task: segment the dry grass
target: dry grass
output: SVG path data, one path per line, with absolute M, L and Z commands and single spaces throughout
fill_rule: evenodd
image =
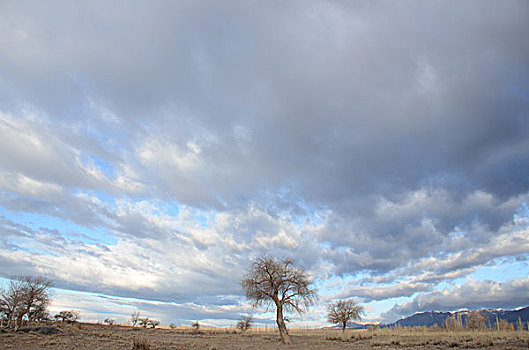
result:
M 454 348 L 477 349 L 527 349 L 529 345 L 529 331 L 495 330 L 482 330 L 478 331 L 413 328 L 358 330 L 346 330 L 346 331 L 326 329 L 290 329 L 293 345 L 286 346 L 281 344 L 277 332 L 272 328 L 264 327 L 251 329 L 244 333 L 237 333 L 235 327 L 223 328 L 202 328 L 197 334 L 189 327 L 150 329 L 90 324 L 52 324 L 61 330 L 61 334 L 45 335 L 34 332 L 24 333 L 0 333 L 0 349 L 152 349 L 247 349 L 367 349 L 445 349 Z

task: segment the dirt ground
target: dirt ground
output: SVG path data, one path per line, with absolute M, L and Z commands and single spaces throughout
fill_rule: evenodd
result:
M 53 324 L 52 326 L 61 329 L 61 334 L 45 335 L 34 331 L 26 333 L 4 332 L 0 334 L 0 349 L 133 349 L 134 342 L 142 341 L 148 344 L 151 350 L 158 349 L 242 349 L 381 349 L 446 349 L 450 348 L 501 349 L 529 349 L 529 332 L 498 332 L 494 331 L 474 332 L 405 332 L 378 331 L 374 332 L 364 331 L 348 331 L 344 334 L 335 330 L 292 330 L 292 345 L 283 345 L 276 333 L 248 332 L 243 334 L 235 333 L 231 330 L 203 331 L 194 335 L 191 330 L 175 329 L 144 329 L 119 326 L 110 326 L 78 323 L 80 324 Z

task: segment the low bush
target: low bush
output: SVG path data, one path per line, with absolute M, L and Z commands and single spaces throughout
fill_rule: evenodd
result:
M 35 327 L 22 327 L 18 329 L 18 332 L 28 333 L 29 332 L 36 332 L 40 334 L 47 335 L 51 335 L 60 333 L 62 332 L 58 329 L 54 327 L 46 326 L 37 326 Z
M 146 338 L 135 338 L 133 342 L 132 350 L 150 350 L 151 348 L 150 344 Z

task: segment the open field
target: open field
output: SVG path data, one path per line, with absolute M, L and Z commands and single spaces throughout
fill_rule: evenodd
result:
M 0 349 L 133 349 L 134 340 L 141 340 L 150 345 L 150 349 L 293 349 L 430 349 L 466 348 L 515 349 L 529 349 L 529 331 L 494 331 L 490 330 L 480 331 L 456 331 L 417 329 L 380 329 L 372 331 L 360 330 L 348 330 L 344 333 L 338 330 L 291 329 L 292 344 L 287 346 L 282 344 L 277 333 L 252 330 L 244 334 L 236 333 L 231 329 L 203 330 L 197 334 L 188 329 L 144 329 L 121 326 L 109 326 L 80 323 L 76 324 L 52 324 L 61 330 L 61 334 L 45 335 L 36 332 L 22 333 L 5 332 L 0 334 Z

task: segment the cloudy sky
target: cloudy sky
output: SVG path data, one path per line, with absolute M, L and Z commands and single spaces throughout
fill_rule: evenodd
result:
M 367 320 L 391 321 L 418 311 L 470 308 L 513 308 L 529 305 L 529 88 L 528 1 L 124 1 L 7 1 L 0 2 L 0 278 L 23 274 L 44 275 L 55 282 L 53 311 L 79 309 L 84 320 L 126 319 L 134 309 L 165 323 L 187 324 L 195 320 L 218 325 L 234 324 L 241 313 L 251 312 L 238 282 L 252 259 L 260 255 L 289 256 L 312 275 L 321 299 L 308 313 L 293 319 L 295 324 L 324 325 L 326 304 L 340 298 L 353 298 L 367 308 Z M 254 312 L 262 322 L 272 322 L 273 314 Z

